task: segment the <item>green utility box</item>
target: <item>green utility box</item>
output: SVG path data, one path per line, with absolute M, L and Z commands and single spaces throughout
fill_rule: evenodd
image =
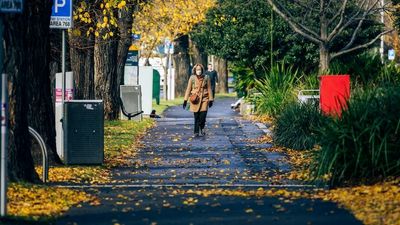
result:
M 158 106 L 160 103 L 160 74 L 157 70 L 153 69 L 153 99 L 155 99 Z

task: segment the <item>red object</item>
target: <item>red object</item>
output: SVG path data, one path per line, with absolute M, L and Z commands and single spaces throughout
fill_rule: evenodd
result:
M 324 75 L 320 77 L 320 104 L 322 112 L 327 115 L 336 116 L 341 116 L 342 110 L 346 108 L 348 99 L 350 98 L 350 75 Z

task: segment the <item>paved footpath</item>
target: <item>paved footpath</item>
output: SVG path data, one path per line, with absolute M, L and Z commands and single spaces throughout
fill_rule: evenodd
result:
M 193 138 L 193 115 L 179 107 L 171 107 L 165 112 L 164 118 L 157 120 L 157 125 L 143 140 L 144 146 L 133 160 L 137 166 L 133 168 L 118 168 L 113 171 L 113 178 L 117 183 L 92 187 L 79 187 L 90 193 L 96 193 L 101 199 L 101 206 L 84 205 L 79 208 L 74 208 L 56 222 L 56 224 L 91 224 L 95 225 L 106 224 L 245 224 L 266 224 L 292 225 L 308 224 L 339 225 L 362 224 L 347 211 L 338 207 L 333 203 L 303 199 L 287 202 L 275 197 L 247 197 L 212 195 L 204 197 L 193 194 L 198 190 L 209 190 L 213 188 L 228 190 L 256 190 L 261 187 L 267 190 L 271 188 L 292 189 L 296 190 L 310 188 L 306 185 L 289 181 L 272 179 L 276 175 L 290 170 L 290 166 L 283 162 L 283 154 L 264 151 L 272 145 L 252 143 L 248 140 L 263 136 L 263 131 L 251 122 L 244 120 L 229 108 L 234 99 L 226 98 L 216 100 L 215 106 L 209 110 L 205 137 Z

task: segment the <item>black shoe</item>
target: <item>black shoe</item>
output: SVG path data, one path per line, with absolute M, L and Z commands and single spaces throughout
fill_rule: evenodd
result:
M 199 137 L 201 135 L 198 133 L 194 133 L 194 137 Z
M 200 129 L 200 134 L 203 136 L 207 135 L 206 134 L 204 130 L 205 129 Z

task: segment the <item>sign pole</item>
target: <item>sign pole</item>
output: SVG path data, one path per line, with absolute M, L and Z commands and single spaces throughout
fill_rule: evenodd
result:
M 6 216 L 7 212 L 7 164 L 7 150 L 8 150 L 7 146 L 8 140 L 7 141 L 8 136 L 7 131 L 7 116 L 6 118 L 7 112 L 7 102 L 8 98 L 7 94 L 7 76 L 3 72 L 3 63 L 4 53 L 3 44 L 0 45 L 0 72 L 2 84 L 1 85 L 1 108 L 0 112 L 1 122 L 1 159 L 0 190 L 0 216 L 2 217 Z M 3 37 L 4 28 L 3 19 L 0 15 L 0 40 L 2 44 Z
M 7 124 L 8 118 L 7 114 L 8 110 L 8 90 L 7 86 L 8 82 L 7 78 L 7 74 L 2 73 L 2 88 L 1 113 L 2 118 L 1 123 L 1 150 L 2 148 L 1 155 L 1 204 L 0 213 L 2 217 L 6 216 L 7 212 L 7 195 L 6 197 L 7 191 L 7 166 L 8 134 L 8 128 Z
M 53 0 L 52 14 L 50 20 L 50 28 L 55 29 L 62 29 L 62 51 L 61 55 L 62 61 L 62 72 L 61 103 L 61 128 L 56 129 L 56 135 L 60 137 L 57 140 L 57 146 L 59 146 L 60 150 L 57 149 L 60 153 L 62 155 L 64 151 L 64 128 L 63 124 L 66 93 L 66 68 L 65 70 L 66 64 L 66 29 L 73 28 L 73 12 L 72 14 L 73 0 Z M 60 121 L 56 121 L 55 121 L 57 125 Z
M 62 98 L 61 117 L 62 121 L 64 118 L 65 98 L 66 84 L 66 71 L 65 67 L 66 61 L 66 44 L 65 29 L 62 29 L 62 56 L 61 54 L 62 62 Z M 61 148 L 61 152 L 64 152 L 64 125 L 63 121 L 62 124 L 60 132 Z
M 1 84 L 0 88 L 1 100 L 0 106 L 1 130 L 0 146 L 1 151 L 0 156 L 0 216 L 3 217 L 7 215 L 7 192 L 8 172 L 7 168 L 8 148 L 8 84 L 7 75 L 3 73 L 4 51 L 3 41 L 4 29 L 3 13 L 22 13 L 24 5 L 24 0 L 12 0 L 8 1 L 0 1 L 0 66 Z

